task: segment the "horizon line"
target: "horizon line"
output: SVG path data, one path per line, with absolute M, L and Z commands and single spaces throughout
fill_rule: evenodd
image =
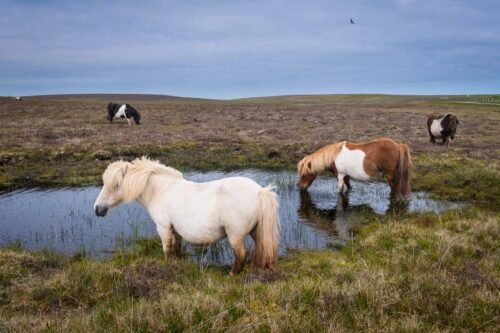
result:
M 41 94 L 19 95 L 0 95 L 1 98 L 18 97 L 23 97 L 30 98 L 39 97 L 62 96 L 60 97 L 69 96 L 102 95 L 102 96 L 109 95 L 125 95 L 154 96 L 175 98 L 194 99 L 217 100 L 226 101 L 246 99 L 265 98 L 287 97 L 308 96 L 320 96 L 363 95 L 409 96 L 439 97 L 442 96 L 473 96 L 496 95 L 500 95 L 500 92 L 465 93 L 441 94 L 434 94 L 430 93 L 428 94 L 406 93 L 383 93 L 377 92 L 369 93 L 365 92 L 361 93 L 357 92 L 347 93 L 308 93 L 288 94 L 268 95 L 230 98 L 219 98 L 192 96 L 172 95 L 161 93 L 128 92 L 108 92 L 78 93 L 57 93 Z

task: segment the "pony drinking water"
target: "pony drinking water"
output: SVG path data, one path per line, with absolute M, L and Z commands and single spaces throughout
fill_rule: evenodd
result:
M 389 138 L 383 138 L 364 143 L 355 143 L 344 141 L 328 145 L 305 157 L 298 164 L 298 171 L 300 179 L 299 184 L 302 189 L 307 189 L 319 173 L 328 169 L 338 177 L 338 192 L 343 192 L 344 184 L 350 189 L 350 178 L 365 181 L 369 179 L 380 172 L 384 174 L 391 188 L 391 197 L 398 199 L 407 199 L 411 193 L 411 185 L 412 165 L 409 147 L 404 144 L 400 144 Z
M 241 177 L 231 177 L 204 183 L 197 183 L 186 180 L 179 171 L 143 157 L 132 162 L 118 161 L 110 164 L 103 174 L 103 187 L 94 205 L 96 216 L 105 216 L 108 210 L 123 201 L 128 202 L 136 200 L 146 209 L 155 224 L 162 243 L 164 253 L 166 258 L 172 250 L 176 254 L 180 253 L 182 239 L 194 244 L 210 244 L 227 237 L 234 253 L 235 260 L 230 274 L 238 274 L 244 266 L 246 254 L 245 238 L 249 233 L 255 242 L 251 263 L 257 268 L 271 268 L 277 263 L 279 238 L 278 198 L 271 185 L 264 188 L 249 178 Z

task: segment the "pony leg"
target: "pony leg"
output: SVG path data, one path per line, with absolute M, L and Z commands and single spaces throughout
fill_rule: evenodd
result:
M 391 189 L 390 196 L 391 198 L 395 198 L 396 196 L 395 189 L 394 176 L 391 174 L 386 174 L 386 178 Z
M 338 174 L 338 193 L 342 193 L 344 188 L 344 179 L 345 175 L 341 174 Z
M 162 244 L 164 255 L 167 258 L 171 250 L 172 242 L 172 229 L 157 225 L 157 231 L 159 235 L 162 242 Z
M 130 127 L 131 125 L 130 118 L 127 118 L 128 124 Z
M 241 271 L 245 264 L 246 253 L 245 242 L 244 243 L 245 239 L 244 237 L 229 237 L 229 241 L 234 253 L 235 259 L 233 266 L 231 270 L 230 275 L 234 275 L 239 273 Z
M 180 235 L 174 230 L 173 233 L 173 239 L 172 237 L 173 242 L 172 247 L 171 247 L 174 254 L 174 255 L 179 256 L 180 256 L 181 252 L 182 239 Z
M 348 191 L 352 189 L 352 187 L 350 183 L 350 178 L 349 176 L 345 176 L 344 178 L 344 182 L 347 187 L 347 189 Z

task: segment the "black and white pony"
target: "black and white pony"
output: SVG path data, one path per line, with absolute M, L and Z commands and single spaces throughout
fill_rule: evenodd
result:
M 459 123 L 458 119 L 453 113 L 448 113 L 443 115 L 432 114 L 428 116 L 427 124 L 431 142 L 436 144 L 436 138 L 442 139 L 441 144 L 447 143 L 448 147 L 453 139 L 454 139 L 457 127 Z
M 126 118 L 129 125 L 131 124 L 130 119 L 132 117 L 137 125 L 140 125 L 140 121 L 141 117 L 138 111 L 128 104 L 109 103 L 107 109 L 108 107 L 108 113 L 107 118 L 112 124 L 113 119 Z

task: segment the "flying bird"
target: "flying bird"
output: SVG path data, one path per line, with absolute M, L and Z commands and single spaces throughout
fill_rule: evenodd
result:
M 355 24 L 355 23 L 351 17 L 350 22 L 351 24 Z

